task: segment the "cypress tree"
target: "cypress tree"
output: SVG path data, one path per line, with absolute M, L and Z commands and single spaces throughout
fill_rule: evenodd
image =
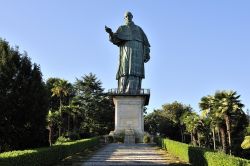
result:
M 46 117 L 48 110 L 48 104 L 47 91 L 44 83 L 42 79 L 42 74 L 38 65 L 30 63 L 31 61 L 26 53 L 21 54 L 16 46 L 16 48 L 10 47 L 7 41 L 0 39 L 0 116 L 0 151 L 5 151 L 38 147 L 47 145 L 47 135 L 48 133 L 46 129 Z

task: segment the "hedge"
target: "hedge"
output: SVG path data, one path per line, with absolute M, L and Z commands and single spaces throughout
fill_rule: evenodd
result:
M 67 142 L 59 145 L 55 145 L 51 147 L 33 149 L 29 150 L 16 151 L 1 153 L 0 156 L 0 166 L 49 166 L 54 164 L 66 157 L 81 151 L 86 148 L 90 148 L 99 143 L 99 137 L 95 137 L 93 138 L 80 140 L 72 142 Z
M 159 145 L 164 149 L 165 149 L 170 153 L 176 156 L 177 156 L 184 161 L 189 162 L 191 165 L 196 166 L 250 166 L 250 160 L 243 159 L 241 158 L 228 155 L 221 152 L 216 152 L 208 149 L 196 147 L 183 143 L 175 141 L 168 139 L 164 139 L 158 138 L 156 141 L 158 145 Z

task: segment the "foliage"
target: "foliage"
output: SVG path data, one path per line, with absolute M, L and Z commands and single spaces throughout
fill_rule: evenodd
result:
M 183 104 L 179 102 L 175 101 L 176 102 L 164 104 L 162 107 L 164 115 L 170 120 L 171 120 L 176 128 L 175 130 L 176 134 L 174 140 L 183 141 L 181 142 L 186 142 L 187 139 L 185 134 L 185 130 L 186 126 L 184 125 L 183 118 L 188 113 L 192 112 L 193 109 L 188 105 Z M 171 138 L 170 136 L 169 138 Z
M 162 138 L 159 136 L 154 136 L 153 138 L 153 142 L 160 146 L 162 145 Z
M 176 101 L 172 103 L 170 103 L 164 104 L 162 107 L 163 111 L 168 119 L 171 119 L 174 123 L 179 124 L 180 124 L 181 118 L 186 112 L 191 112 L 192 110 L 192 108 Z
M 237 95 L 237 91 L 218 91 L 213 95 L 209 95 L 202 98 L 199 104 L 202 111 L 203 118 L 209 121 L 210 128 L 213 133 L 213 140 L 214 148 L 216 148 L 216 139 L 221 140 L 221 145 L 224 152 L 226 153 L 228 152 L 237 155 L 241 155 L 240 147 L 240 143 L 241 143 L 244 137 L 244 131 L 248 123 L 247 117 L 246 116 L 242 109 L 244 106 L 240 100 L 240 95 Z M 216 128 L 220 133 L 220 137 L 216 138 L 214 133 Z M 217 146 L 221 146 L 218 143 Z
M 185 161 L 195 166 L 205 165 L 212 166 L 222 166 L 220 165 L 229 166 L 233 165 L 236 166 L 245 166 L 250 165 L 250 161 L 236 157 L 230 156 L 223 153 L 212 151 L 204 148 L 194 147 L 187 144 L 182 143 L 168 139 L 159 139 L 158 143 L 160 143 L 161 147 L 165 149 L 170 153 L 174 155 L 178 156 Z
M 80 129 L 82 133 L 87 133 L 91 136 L 99 135 L 103 135 L 108 133 L 113 130 L 114 124 L 114 108 L 113 104 L 112 99 L 107 96 L 104 94 L 101 81 L 97 79 L 97 78 L 94 74 L 90 73 L 89 75 L 85 75 L 82 79 L 77 79 L 75 86 L 77 93 L 79 104 L 81 108 L 82 117 L 84 117 L 84 119 L 80 125 Z
M 116 133 L 114 136 L 114 142 L 123 143 L 124 141 L 125 136 L 125 132 L 119 132 L 121 133 Z
M 49 78 L 47 81 L 47 87 L 50 92 L 50 111 L 51 111 L 48 115 L 48 123 L 51 133 L 52 143 L 59 135 L 63 135 L 72 139 L 86 138 L 99 135 L 104 135 L 113 130 L 114 124 L 114 108 L 113 104 L 112 99 L 105 94 L 101 82 L 94 74 L 90 73 L 90 74 L 84 76 L 80 79 L 76 79 L 76 81 L 73 85 L 69 83 L 65 80 L 57 78 Z
M 26 166 L 30 165 L 43 166 L 49 166 L 54 164 L 66 157 L 81 151 L 87 148 L 93 147 L 99 143 L 99 137 L 95 137 L 95 138 L 80 140 L 77 141 L 64 143 L 59 145 L 55 145 L 51 147 L 45 148 L 41 148 L 30 150 L 16 151 L 1 153 L 0 156 L 0 165 L 3 166 Z
M 187 162 L 189 162 L 188 149 L 189 147 L 190 146 L 184 143 L 179 142 L 168 139 L 162 139 L 162 145 L 161 143 L 162 148 L 167 149 L 168 152 L 179 157 L 183 160 Z
M 244 139 L 244 140 L 241 145 L 242 148 L 245 149 L 250 149 L 250 136 L 246 136 Z
M 186 131 L 187 131 L 191 134 L 193 145 L 197 145 L 198 142 L 199 146 L 201 146 L 201 142 L 200 138 L 202 133 L 205 128 L 204 129 L 204 124 L 200 118 L 200 117 L 197 113 L 193 112 L 188 112 L 188 114 L 187 112 L 183 118 L 183 123 L 184 123 L 186 127 Z
M 59 136 L 61 137 L 57 137 L 59 138 L 57 139 L 55 144 L 57 145 L 60 144 L 67 142 L 70 142 L 71 141 L 70 138 L 67 138 L 63 136 Z
M 190 143 L 190 137 L 194 146 L 198 145 L 201 147 L 211 148 L 224 151 L 230 153 L 230 152 L 234 155 L 247 157 L 248 152 L 241 149 L 240 145 L 242 142 L 244 137 L 244 133 L 248 123 L 248 119 L 242 109 L 244 105 L 240 102 L 240 96 L 234 91 L 218 91 L 213 95 L 203 96 L 199 104 L 202 111 L 201 116 L 194 112 L 190 106 L 187 106 L 177 102 L 175 102 L 163 105 L 162 109 L 157 110 L 145 116 L 145 130 L 151 134 L 165 136 L 171 139 L 188 143 Z
M 146 131 L 153 135 L 157 135 L 158 134 L 170 137 L 172 137 L 172 133 L 174 130 L 174 126 L 172 122 L 164 116 L 163 112 L 160 110 L 154 110 L 153 112 L 145 116 L 144 121 L 145 131 Z
M 59 97 L 59 103 L 60 101 L 59 110 L 59 114 L 61 118 L 60 119 L 62 120 L 62 112 L 63 102 L 63 98 L 68 96 L 69 95 L 70 87 L 71 89 L 71 84 L 67 82 L 68 81 L 61 79 L 59 79 L 55 81 L 51 90 L 52 94 L 52 97 L 55 96 Z M 61 130 L 63 122 L 61 120 L 61 122 L 57 124 L 58 126 L 59 131 L 58 134 L 60 138 L 61 135 Z
M 250 126 L 246 127 L 246 135 L 250 135 L 250 127 L 248 127 Z
M 49 104 L 49 108 L 52 110 L 58 110 L 58 109 L 60 105 L 59 96 L 58 98 L 55 94 L 54 96 L 52 90 L 56 81 L 57 82 L 61 79 L 59 78 L 49 78 L 46 82 L 46 86 L 47 90 L 49 93 L 48 92 Z
M 108 143 L 113 143 L 114 141 L 114 137 L 110 135 L 109 134 L 106 138 Z
M 75 140 L 79 140 L 80 139 L 80 135 L 78 133 L 74 132 L 70 132 L 68 135 L 68 137 L 69 139 L 74 141 Z
M 64 97 L 62 96 L 67 96 L 69 95 L 69 91 L 70 85 L 67 81 L 62 79 L 60 79 L 56 80 L 53 84 L 53 86 L 51 90 L 52 94 L 52 96 L 56 96 L 60 98 Z
M 172 103 L 163 104 L 162 109 L 156 110 L 153 112 L 145 116 L 145 120 L 144 125 L 145 131 L 146 131 L 153 135 L 157 135 L 166 136 L 172 139 L 176 140 L 185 141 L 183 142 L 190 140 L 184 136 L 186 136 L 185 130 L 185 126 L 183 121 L 183 117 L 186 113 L 190 113 L 192 110 L 192 108 L 176 101 Z
M 48 145 L 47 137 L 49 132 L 46 129 L 46 116 L 48 112 L 48 103 L 47 92 L 42 78 L 42 74 L 38 65 L 32 63 L 26 52 L 21 54 L 17 48 L 13 48 L 4 40 L 0 39 L 0 112 L 0 152 L 9 150 L 31 148 Z
M 150 143 L 150 135 L 146 134 L 145 134 L 143 138 L 143 143 Z

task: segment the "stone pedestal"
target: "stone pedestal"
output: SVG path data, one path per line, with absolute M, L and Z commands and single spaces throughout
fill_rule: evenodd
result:
M 127 129 L 125 130 L 125 134 L 124 143 L 127 144 L 135 144 L 135 134 L 133 129 Z
M 135 138 L 135 142 L 141 142 L 143 141 L 144 129 L 144 118 L 143 116 L 144 106 L 148 105 L 150 96 L 150 90 L 148 89 L 141 89 L 137 91 L 133 91 L 124 93 L 120 93 L 118 89 L 110 89 L 108 92 L 109 95 L 113 97 L 113 99 L 115 107 L 115 130 L 110 132 L 110 135 L 115 135 L 124 134 L 127 139 L 129 141 Z M 133 132 L 132 133 L 134 134 L 127 134 L 129 133 Z
M 120 96 L 113 96 L 113 100 L 115 105 L 115 129 L 114 133 L 117 134 L 124 132 L 129 129 L 133 130 L 135 134 L 135 135 L 139 142 L 142 142 L 142 139 L 144 131 L 144 123 L 143 112 L 146 100 L 144 96 L 135 96 L 127 95 L 124 95 Z

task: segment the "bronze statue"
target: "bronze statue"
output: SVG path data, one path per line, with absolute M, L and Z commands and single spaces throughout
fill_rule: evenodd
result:
M 109 33 L 109 38 L 112 43 L 116 45 L 120 48 L 119 62 L 119 66 L 118 71 L 116 75 L 116 79 L 118 80 L 118 89 L 119 93 L 137 93 L 141 88 L 141 79 L 145 78 L 144 67 L 144 63 L 148 62 L 150 58 L 150 45 L 146 36 L 142 29 L 138 26 L 134 24 L 132 20 L 133 16 L 131 12 L 125 12 L 125 25 L 120 26 L 114 34 L 110 28 L 106 26 L 105 27 L 106 32 Z

